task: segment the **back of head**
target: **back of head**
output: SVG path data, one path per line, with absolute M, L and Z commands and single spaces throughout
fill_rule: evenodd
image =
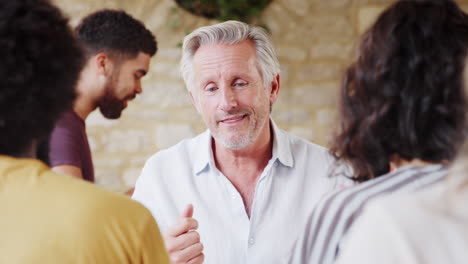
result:
M 185 37 L 182 49 L 181 70 L 182 76 L 188 89 L 191 90 L 193 82 L 193 71 L 192 60 L 194 55 L 200 46 L 205 45 L 222 44 L 226 44 L 230 45 L 239 43 L 248 40 L 254 44 L 256 51 L 257 66 L 262 76 L 265 87 L 268 87 L 271 82 L 280 71 L 279 64 L 271 41 L 267 33 L 262 28 L 251 26 L 245 23 L 237 21 L 228 21 L 223 23 L 202 27 L 197 29 Z
M 53 6 L 46 0 L 0 0 L 0 73 L 0 154 L 17 156 L 23 154 L 35 140 L 41 140 L 49 134 L 55 122 L 63 111 L 71 107 L 75 96 L 74 88 L 83 64 L 83 53 L 67 23 L 68 21 L 57 8 Z
M 353 166 L 355 179 L 362 181 L 387 173 L 389 169 L 390 157 L 394 155 L 405 160 L 419 159 L 428 162 L 437 163 L 453 159 L 463 137 L 465 114 L 465 100 L 463 88 L 463 77 L 464 61 L 468 44 L 468 16 L 451 0 L 403 0 L 397 2 L 382 13 L 375 23 L 363 36 L 356 59 L 348 69 L 342 83 L 340 109 L 341 125 L 332 147 L 332 152 L 341 161 L 347 161 Z
M 105 9 L 93 13 L 85 17 L 76 28 L 76 33 L 78 38 L 86 49 L 88 58 L 98 53 L 103 52 L 112 56 L 123 56 L 126 58 L 133 58 L 137 56 L 140 51 L 153 57 L 157 50 L 157 44 L 154 36 L 142 23 L 123 11 Z

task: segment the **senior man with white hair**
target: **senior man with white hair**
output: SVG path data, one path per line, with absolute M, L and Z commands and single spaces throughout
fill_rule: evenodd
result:
M 185 140 L 170 148 L 156 153 L 147 161 L 137 182 L 133 198 L 144 204 L 152 213 L 165 236 L 166 245 L 173 263 L 271 263 L 282 263 L 299 233 L 303 231 L 301 224 L 322 196 L 333 189 L 341 179 L 327 176 L 332 160 L 326 149 L 291 135 L 278 128 L 270 117 L 272 106 L 277 99 L 280 86 L 279 64 L 271 42 L 264 30 L 235 20 L 199 28 L 184 38 L 181 69 L 191 100 L 209 129 L 195 138 Z

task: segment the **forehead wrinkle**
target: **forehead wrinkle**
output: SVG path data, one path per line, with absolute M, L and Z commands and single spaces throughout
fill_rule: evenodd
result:
M 255 61 L 252 57 L 248 59 L 243 56 L 239 56 L 235 54 L 226 58 L 227 57 L 215 56 L 209 56 L 202 62 L 194 63 L 195 68 L 204 75 L 201 80 L 203 82 L 207 79 L 212 80 L 214 79 L 219 80 L 223 78 L 229 78 L 233 76 L 241 76 L 252 75 L 251 70 L 257 70 L 256 67 Z M 247 73 L 245 69 L 249 69 Z

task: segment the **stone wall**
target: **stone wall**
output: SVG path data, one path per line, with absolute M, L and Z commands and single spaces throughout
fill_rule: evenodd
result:
M 200 26 L 216 23 L 216 22 L 194 16 L 178 8 L 173 0 L 55 0 L 56 4 L 62 8 L 70 17 L 73 26 L 88 13 L 101 8 L 114 8 L 123 9 L 144 22 L 156 36 L 159 44 L 159 51 L 152 61 L 150 71 L 143 81 L 143 94 L 131 103 L 119 120 L 106 120 L 100 116 L 100 112 L 93 112 L 86 122 L 95 165 L 97 184 L 114 191 L 122 192 L 134 186 L 136 180 L 146 159 L 159 150 L 170 147 L 182 139 L 191 137 L 207 129 L 191 104 L 183 82 L 179 76 L 178 67 L 181 51 L 178 46 L 185 34 Z M 281 63 L 281 86 L 279 100 L 274 106 L 273 117 L 280 127 L 297 135 L 322 145 L 327 146 L 335 121 L 337 93 L 341 74 L 349 61 L 359 36 L 375 18 L 383 8 L 393 1 L 379 0 L 273 0 L 263 14 L 263 19 L 270 31 Z M 468 0 L 457 1 L 468 6 Z

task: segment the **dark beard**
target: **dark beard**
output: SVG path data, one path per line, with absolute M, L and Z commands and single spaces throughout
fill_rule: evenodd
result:
M 102 114 L 105 118 L 112 119 L 116 119 L 120 117 L 122 112 L 124 108 L 124 101 L 117 98 L 114 93 L 114 90 L 117 83 L 117 77 L 119 74 L 118 68 L 115 73 L 113 73 L 106 84 L 105 89 L 104 95 L 99 99 L 98 106 Z
M 112 119 L 116 119 L 120 117 L 123 110 L 125 106 L 123 101 L 116 98 L 113 94 L 106 92 L 106 93 L 100 100 L 98 105 L 100 110 L 100 111 L 105 118 Z

